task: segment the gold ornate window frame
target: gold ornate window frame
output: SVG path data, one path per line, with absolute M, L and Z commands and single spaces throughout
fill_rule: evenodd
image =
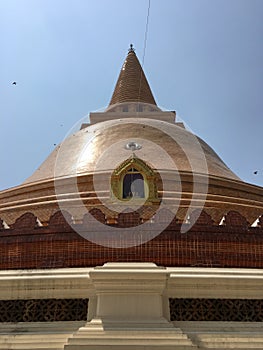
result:
M 156 185 L 157 181 L 158 173 L 142 160 L 134 155 L 132 156 L 120 164 L 113 172 L 111 178 L 111 196 L 112 200 L 117 199 L 124 202 L 129 200 L 129 198 L 123 198 L 123 181 L 125 176 L 131 168 L 135 168 L 142 176 L 144 180 L 145 186 L 144 185 L 145 197 L 143 198 L 137 198 L 135 199 L 139 201 L 148 202 L 159 201 L 158 196 L 157 187 Z

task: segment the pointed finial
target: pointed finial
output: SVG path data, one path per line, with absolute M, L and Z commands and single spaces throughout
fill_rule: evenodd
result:
M 133 44 L 130 44 L 130 48 L 129 48 L 128 52 L 135 52 L 135 49 L 133 48 Z

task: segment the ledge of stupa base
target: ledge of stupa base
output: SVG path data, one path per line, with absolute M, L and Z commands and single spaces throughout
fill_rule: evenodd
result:
M 122 343 L 116 344 L 118 343 L 110 344 L 102 344 L 98 345 L 94 344 L 90 345 L 91 346 L 85 344 L 81 345 L 80 344 L 76 345 L 66 345 L 63 350 L 114 350 L 156 350 L 189 350 L 198 349 L 195 345 L 189 344 L 191 345 L 179 344 L 166 345 L 162 345 L 158 342 L 154 342 L 156 343 L 144 345 L 132 344 L 134 345 L 129 345 Z M 257 349 L 255 350 L 259 350 L 261 349 Z
M 78 330 L 68 341 L 67 345 L 65 345 L 65 350 L 104 349 L 145 350 L 156 349 L 160 350 L 189 349 L 195 349 L 196 347 L 188 337 L 187 335 L 182 332 L 180 328 L 176 328 L 173 324 L 162 318 L 155 320 L 140 319 L 136 320 L 116 320 L 107 318 L 109 319 L 94 319 Z
M 155 332 L 159 330 L 162 332 L 166 331 L 169 332 L 174 332 L 175 328 L 177 332 L 183 333 L 164 317 L 160 317 L 155 319 L 144 318 L 135 318 L 131 319 L 127 318 L 121 318 L 117 319 L 113 317 L 103 317 L 101 318 L 94 318 L 79 329 L 78 332 L 83 333 L 81 332 L 100 331 L 107 332 L 129 331 L 130 333 L 140 331 L 144 331 Z

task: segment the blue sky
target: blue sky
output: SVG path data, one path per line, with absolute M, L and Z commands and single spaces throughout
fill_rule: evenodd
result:
M 0 190 L 20 184 L 33 172 L 64 137 L 74 124 L 91 112 L 107 106 L 130 43 L 134 44 L 138 58 L 142 63 L 148 0 L 0 0 L 0 115 L 1 119 L 0 158 L 1 167 Z M 148 33 L 144 64 L 144 69 L 158 105 L 167 109 L 176 110 L 178 115 L 195 133 L 206 141 L 235 173 L 245 181 L 263 186 L 263 130 L 262 126 L 263 106 L 263 0 L 151 0 Z M 14 80 L 18 85 L 11 85 Z

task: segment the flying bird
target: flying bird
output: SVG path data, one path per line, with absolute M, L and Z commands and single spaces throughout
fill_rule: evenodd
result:
M 12 85 L 16 85 L 17 84 L 15 80 L 12 84 Z
M 254 174 L 257 175 L 258 173 L 258 171 L 254 171 Z

